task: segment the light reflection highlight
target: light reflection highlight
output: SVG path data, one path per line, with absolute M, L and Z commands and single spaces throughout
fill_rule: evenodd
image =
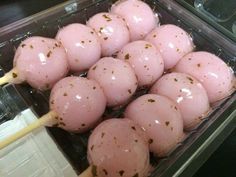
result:
M 183 99 L 183 97 L 178 97 L 177 99 L 177 103 L 180 103 Z
M 159 124 L 161 123 L 157 120 L 155 120 L 156 125 L 157 124 Z
M 80 100 L 82 97 L 80 95 L 76 95 L 76 99 Z
M 175 46 L 171 43 L 169 43 L 168 45 L 172 50 L 174 47 Z
M 210 72 L 208 72 L 209 75 L 214 77 L 214 78 L 218 79 L 218 75 L 214 73 Z
M 79 42 L 74 45 L 77 47 L 85 48 L 84 45 Z
M 142 18 L 135 16 L 133 16 L 133 20 L 134 19 L 136 23 L 142 22 Z
M 185 93 L 186 93 L 187 98 L 188 97 L 191 96 L 191 91 L 189 89 L 185 88 L 181 89 L 181 91 Z
M 46 58 L 44 54 L 43 53 L 39 53 L 38 55 L 40 60 L 43 65 L 46 64 Z

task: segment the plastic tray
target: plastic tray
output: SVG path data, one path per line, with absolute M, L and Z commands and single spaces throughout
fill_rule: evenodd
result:
M 185 176 L 189 177 L 193 175 L 204 162 L 214 151 L 233 130 L 236 126 L 236 91 L 228 97 L 214 105 L 211 114 L 194 130 L 188 133 L 186 137 L 167 157 L 160 159 L 152 157 L 151 162 L 155 168 L 151 176 L 154 177 Z M 49 37 L 54 37 L 60 27 L 75 22 L 85 23 L 89 17 L 99 12 L 107 11 L 114 1 L 110 0 L 82 0 L 76 1 L 69 1 L 47 10 L 19 21 L 0 29 L 0 63 L 2 74 L 10 70 L 12 66 L 12 61 L 15 50 L 21 41 L 29 36 L 38 35 Z M 204 50 L 214 53 L 223 59 L 236 72 L 236 49 L 234 44 L 209 25 L 182 7 L 174 1 L 168 0 L 147 0 L 146 2 L 151 6 L 153 10 L 159 14 L 162 24 L 170 23 L 179 25 L 191 34 L 197 47 L 197 50 Z M 0 89 L 0 99 L 1 122 L 11 119 L 14 115 L 30 106 L 39 116 L 48 112 L 48 101 L 49 92 L 40 92 L 31 88 L 27 84 L 15 85 L 8 84 Z M 48 130 L 64 154 L 71 163 L 78 174 L 88 166 L 86 155 L 86 149 L 87 139 L 90 133 L 89 132 L 82 135 L 69 133 L 57 128 L 48 128 Z M 112 112 L 113 116 L 119 115 L 119 112 Z M 110 109 L 106 111 L 110 114 Z
M 234 0 L 175 0 L 178 2 L 186 8 L 200 17 L 204 20 L 206 21 L 217 29 L 225 35 L 236 44 L 236 1 Z

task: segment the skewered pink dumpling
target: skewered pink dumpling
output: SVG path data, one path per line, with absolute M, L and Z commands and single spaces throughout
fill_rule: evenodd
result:
M 179 27 L 175 25 L 170 24 L 166 24 L 156 28 L 146 36 L 145 40 L 146 40 L 154 44 L 160 52 L 164 60 L 165 70 L 169 69 L 175 66 L 180 59 L 185 55 L 190 52 L 193 51 L 194 47 L 192 40 L 189 34 L 187 34 L 184 30 Z
M 131 39 L 131 41 L 142 39 L 157 26 L 159 22 L 159 18 L 154 13 L 150 7 L 145 3 L 139 0 L 126 0 L 122 1 L 119 1 L 111 6 L 111 13 L 114 13 L 119 15 L 123 17 L 125 20 L 129 28 Z
M 146 133 L 149 138 L 150 147 L 150 151 L 160 157 L 165 156 L 176 146 L 178 142 L 180 142 L 183 137 L 183 121 L 180 112 L 175 103 L 166 97 L 154 94 L 147 94 L 138 98 L 129 104 L 125 111 L 125 117 L 133 120 L 139 124 L 146 132 Z
M 206 91 L 200 82 L 191 76 L 187 74 L 181 73 L 171 73 L 163 76 L 154 84 L 150 91 L 150 93 L 162 95 L 167 97 L 176 102 L 181 112 L 182 117 L 184 122 L 184 128 L 188 130 L 194 128 L 206 115 L 210 108 L 209 103 L 208 97 Z
M 176 66 L 174 70 L 177 72 L 180 72 L 187 73 L 193 76 L 200 81 L 207 92 L 209 100 L 212 103 L 217 101 L 229 95 L 232 91 L 234 83 L 235 77 L 234 77 L 232 69 L 225 64 L 220 58 L 208 52 L 198 51 L 200 52 L 193 52 L 183 57 Z
M 133 70 L 129 64 L 121 60 L 115 59 L 111 57 L 105 57 L 101 59 L 89 69 L 88 76 L 89 79 L 92 79 L 98 82 L 99 84 L 103 89 L 107 99 L 107 105 L 110 106 L 117 106 L 121 105 L 125 103 L 129 100 L 136 90 L 137 86 L 137 79 Z
M 55 84 L 51 92 L 50 99 L 50 109 L 56 112 L 58 116 L 57 115 L 58 126 L 66 130 L 74 132 L 83 132 L 94 126 L 99 120 L 105 110 L 106 104 L 106 99 L 102 89 L 95 81 L 80 77 L 66 77 Z
M 14 61 L 14 65 L 16 72 L 13 78 L 19 82 L 25 81 L 35 88 L 41 90 L 50 89 L 55 83 L 66 75 L 68 71 L 68 65 L 66 53 L 64 49 L 59 42 L 54 39 L 47 38 L 41 37 L 30 37 L 23 41 L 17 49 L 15 54 Z M 16 83 L 18 82 L 13 82 Z
M 121 59 L 129 63 L 133 68 L 137 77 L 139 86 L 149 86 L 153 84 L 162 74 L 164 70 L 164 63 L 162 58 L 159 52 L 156 48 L 155 46 L 148 42 L 139 40 L 141 41 L 135 41 L 128 44 L 123 47 L 119 53 L 118 52 L 117 58 Z
M 140 127 L 132 121 L 127 119 L 117 119 L 113 118 L 103 122 L 96 127 L 89 138 L 88 147 L 88 160 L 95 170 L 93 170 L 94 176 L 105 177 L 146 177 L 148 173 L 149 167 L 149 154 L 148 143 L 143 137 L 140 133 L 142 131 Z
M 64 47 L 66 50 L 68 58 L 70 69 L 71 71 L 78 72 L 86 70 L 90 68 L 96 61 L 100 59 L 101 55 L 101 45 L 99 39 L 97 35 L 93 30 L 93 29 L 85 25 L 77 23 L 76 23 L 63 27 L 57 34 L 56 39 L 61 42 Z
M 91 17 L 87 23 L 87 25 L 94 29 L 100 38 L 100 42 L 102 47 L 102 56 L 110 56 L 115 53 L 119 51 L 122 47 L 130 41 L 130 36 L 128 28 L 126 24 L 120 16 L 114 14 L 103 12 L 104 13 L 99 13 Z

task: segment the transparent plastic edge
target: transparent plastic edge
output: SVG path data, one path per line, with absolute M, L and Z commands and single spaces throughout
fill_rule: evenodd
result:
M 210 135 L 204 142 L 189 158 L 176 172 L 173 176 L 173 177 L 177 177 L 180 176 L 190 163 L 204 151 L 218 136 L 219 135 L 226 129 L 227 125 L 235 121 L 236 119 L 236 110 L 234 110 L 226 120 Z
M 32 15 L 24 18 L 20 20 L 14 22 L 10 24 L 0 28 L 0 37 L 6 35 L 7 33 L 11 33 L 11 32 L 16 30 L 25 26 L 48 16 L 51 14 L 55 14 L 56 12 L 60 12 L 63 8 L 65 11 L 65 8 L 74 3 L 77 3 L 77 0 L 69 0 L 65 2 L 52 7 L 35 14 Z M 80 3 L 85 1 L 87 0 L 79 0 Z
M 172 0 L 157 0 L 164 5 L 169 9 L 179 9 L 177 13 L 182 15 L 178 17 L 180 17 L 184 19 L 187 19 L 187 21 L 191 21 L 193 26 L 198 26 L 199 30 L 205 31 L 209 37 L 209 38 L 213 38 L 215 39 L 215 43 L 225 49 L 229 51 L 228 52 L 236 56 L 236 49 L 235 44 L 233 41 L 229 40 L 227 40 L 225 36 L 218 31 L 218 30 L 211 26 L 207 23 L 194 14 L 185 9 L 176 2 L 175 2 Z
M 184 0 L 176 0 L 176 2 L 177 2 L 183 6 L 185 8 L 189 10 L 193 14 L 197 17 L 202 19 L 202 22 L 204 22 L 209 26 L 211 26 L 211 29 L 217 30 L 222 33 L 224 33 L 220 35 L 224 35 L 225 38 L 230 41 L 231 45 L 236 45 L 235 37 L 233 33 L 227 30 L 216 21 L 215 22 L 213 18 L 209 18 L 209 16 L 203 13 L 202 12 L 199 8 L 195 8 L 189 4 Z

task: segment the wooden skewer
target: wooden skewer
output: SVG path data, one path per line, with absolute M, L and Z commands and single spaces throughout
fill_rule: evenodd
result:
M 12 70 L 7 73 L 2 77 L 0 79 L 0 85 L 3 85 L 7 83 L 20 83 L 24 81 L 21 81 L 18 77 L 18 73 L 16 69 L 14 67 Z
M 78 176 L 79 177 L 93 177 L 92 170 L 92 166 L 89 166 L 85 171 Z
M 8 74 L 4 75 L 4 76 L 0 78 L 0 85 L 5 85 L 3 84 L 9 83 L 9 79 L 7 75 Z
M 55 117 L 58 115 L 55 112 L 51 111 L 50 112 L 46 114 L 31 124 L 12 135 L 11 135 L 5 139 L 1 141 L 0 142 L 0 150 L 7 146 L 13 142 L 21 138 L 34 130 L 43 126 L 50 126 L 58 122 L 56 121 Z

